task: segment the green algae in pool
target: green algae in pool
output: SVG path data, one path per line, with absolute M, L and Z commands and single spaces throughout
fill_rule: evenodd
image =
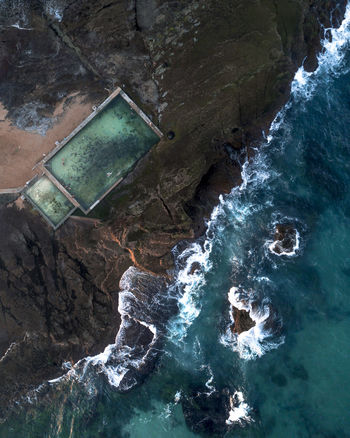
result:
M 57 227 L 65 218 L 69 214 L 76 208 L 45 175 L 43 176 L 25 190 L 25 194 L 29 200 L 33 203 L 50 223 Z
M 125 176 L 135 163 L 155 144 L 159 141 L 159 137 L 125 100 L 122 96 L 118 95 L 94 118 L 46 163 L 46 167 L 79 203 L 83 210 L 87 211 L 121 178 Z

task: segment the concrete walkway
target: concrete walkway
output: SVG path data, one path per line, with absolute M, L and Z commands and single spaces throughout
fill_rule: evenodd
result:
M 3 194 L 15 194 L 20 193 L 23 189 L 25 187 L 19 187 L 15 188 L 1 189 L 0 190 L 0 195 Z

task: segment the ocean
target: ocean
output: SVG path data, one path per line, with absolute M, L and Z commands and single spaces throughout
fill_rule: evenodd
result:
M 173 249 L 177 260 L 176 281 L 169 289 L 169 296 L 176 297 L 179 313 L 167 323 L 165 340 L 161 345 L 161 354 L 154 372 L 140 385 L 121 395 L 113 388 L 121 382 L 121 367 L 109 367 L 108 372 L 116 375 L 104 380 L 98 379 L 91 370 L 80 374 L 79 378 L 57 387 L 49 407 L 35 404 L 0 426 L 0 437 L 123 438 L 183 438 L 212 436 L 225 437 L 313 438 L 350 437 L 350 195 L 350 7 L 343 22 L 338 30 L 325 30 L 324 50 L 319 57 L 319 68 L 311 74 L 299 69 L 293 82 L 290 100 L 277 116 L 252 160 L 242 164 L 243 183 L 221 198 L 208 223 L 206 235 L 200 241 Z M 295 230 L 294 248 L 289 252 L 279 254 L 273 251 L 276 224 L 287 224 Z M 257 325 L 241 335 L 233 334 L 231 303 L 248 311 Z M 95 360 L 105 364 L 111 347 Z

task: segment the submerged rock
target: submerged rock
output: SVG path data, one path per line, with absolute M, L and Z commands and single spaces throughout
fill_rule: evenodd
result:
M 251 409 L 245 401 L 242 392 L 236 390 L 231 394 L 229 388 L 224 388 L 220 390 L 213 389 L 210 393 L 203 391 L 197 387 L 195 392 L 193 389 L 192 395 L 182 400 L 182 407 L 186 423 L 193 432 L 201 434 L 201 436 L 216 437 L 223 437 L 227 432 L 233 428 L 241 427 L 252 420 L 249 414 Z
M 187 424 L 193 432 L 202 434 L 210 437 L 223 436 L 228 429 L 227 422 L 231 406 L 230 403 L 230 394 L 228 389 L 223 389 L 221 392 L 216 390 L 209 395 L 205 392 L 195 391 L 192 396 L 185 398 L 182 402 L 182 407 L 185 419 Z

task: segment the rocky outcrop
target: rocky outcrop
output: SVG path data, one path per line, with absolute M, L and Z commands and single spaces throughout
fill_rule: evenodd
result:
M 130 267 L 123 275 L 120 282 L 119 304 L 118 309 L 122 319 L 115 343 L 111 350 L 108 360 L 104 366 L 110 367 L 113 376 L 121 375 L 117 384 L 111 382 L 120 391 L 128 391 L 147 377 L 153 368 L 160 353 L 166 331 L 166 324 L 168 320 L 176 311 L 177 305 L 175 297 L 168 293 L 169 282 L 164 278 Z
M 126 269 L 130 262 L 129 255 L 103 233 L 93 227 L 75 224 L 73 220 L 59 233 L 55 235 L 46 225 L 40 216 L 26 209 L 19 210 L 14 206 L 5 206 L 0 209 L 0 310 L 0 375 L 2 386 L 0 393 L 0 407 L 4 409 L 10 406 L 9 397 L 17 396 L 48 378 L 56 377 L 62 373 L 61 364 L 68 360 L 74 362 L 83 356 L 100 352 L 106 344 L 114 341 L 120 318 L 117 309 L 117 288 L 120 272 Z
M 293 225 L 289 224 L 277 224 L 275 230 L 274 241 L 270 247 L 273 252 L 279 255 L 284 254 L 290 254 L 294 253 L 297 243 L 298 236 L 297 235 L 297 231 Z
M 204 231 L 203 217 L 207 216 L 221 193 L 240 183 L 240 165 L 250 155 L 278 110 L 287 100 L 293 75 L 304 59 L 308 68 L 314 68 L 323 24 L 335 23 L 344 14 L 345 0 L 270 0 L 262 2 L 253 0 L 183 0 L 175 1 L 145 0 L 57 1 L 57 10 L 38 0 L 23 2 L 1 1 L 0 37 L 0 100 L 13 124 L 23 129 L 37 130 L 42 133 L 53 123 L 53 109 L 71 94 L 77 93 L 96 103 L 118 84 L 128 92 L 166 133 L 172 131 L 174 135 L 166 137 L 139 162 L 132 173 L 94 211 L 93 215 L 103 220 L 101 225 L 86 224 L 71 219 L 55 234 L 39 216 L 28 208 L 19 209 L 14 205 L 2 205 L 0 212 L 0 306 L 1 380 L 0 407 L 10 406 L 9 401 L 44 380 L 59 375 L 62 362 L 98 352 L 107 344 L 113 342 L 120 323 L 117 308 L 119 279 L 130 265 L 162 275 L 168 275 L 173 263 L 170 250 L 179 240 L 194 238 Z
M 238 309 L 237 307 L 233 306 L 232 307 L 232 313 L 234 322 L 231 328 L 233 332 L 239 334 L 243 332 L 248 330 L 256 325 L 255 321 L 250 317 L 249 312 L 243 309 Z

